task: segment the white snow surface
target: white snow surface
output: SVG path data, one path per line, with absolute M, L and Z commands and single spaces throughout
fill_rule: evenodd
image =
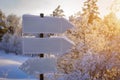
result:
M 20 69 L 20 65 L 24 63 L 26 61 L 32 57 L 28 57 L 17 55 L 15 55 L 11 53 L 8 54 L 3 51 L 0 50 L 0 80 L 39 80 L 38 77 L 38 76 L 33 77 L 33 76 L 27 74 L 21 70 Z M 54 77 L 54 73 L 49 73 L 47 74 L 46 72 L 44 80 L 64 80 L 64 77 L 63 77 L 58 76 L 60 77 L 56 79 L 55 75 Z
M 36 80 L 36 78 L 32 76 L 27 74 L 21 70 L 20 71 L 19 66 L 29 58 L 30 57 L 19 56 L 21 55 L 15 55 L 11 53 L 8 54 L 3 51 L 0 51 L 0 80 Z

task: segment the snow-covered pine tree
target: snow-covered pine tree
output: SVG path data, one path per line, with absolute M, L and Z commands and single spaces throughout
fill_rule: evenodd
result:
M 59 8 L 61 7 L 59 4 L 58 6 L 53 12 L 51 15 L 51 16 L 56 17 L 64 17 L 65 16 L 64 13 L 63 9 Z
M 75 29 L 71 31 L 68 32 L 73 35 L 69 35 L 71 39 L 72 39 L 76 42 L 76 46 L 74 51 L 69 53 L 71 53 L 72 54 L 65 55 L 62 57 L 61 58 L 61 64 L 60 66 L 64 73 L 68 72 L 67 73 L 66 77 L 62 76 L 64 77 L 64 80 L 75 80 L 73 79 L 80 80 L 119 80 L 120 78 L 120 65 L 117 64 L 120 64 L 120 52 L 119 48 L 120 34 L 120 25 L 119 21 L 113 13 L 111 13 L 108 15 L 104 17 L 104 20 L 100 19 L 97 14 L 99 14 L 96 12 L 97 8 L 96 7 L 92 7 L 93 3 L 97 1 L 98 0 L 87 0 L 84 5 L 87 7 L 83 8 L 83 13 L 79 15 L 72 16 L 70 17 L 70 21 L 74 23 L 75 27 Z M 70 67 L 68 66 L 73 64 L 74 68 Z M 77 53 L 79 57 L 75 57 L 76 55 Z M 84 46 L 86 46 L 86 49 L 84 49 Z M 92 11 L 94 12 L 96 13 L 92 13 Z M 92 9 L 95 8 L 95 10 Z M 83 51 L 86 50 L 85 52 Z M 84 55 L 79 55 L 82 54 Z
M 14 35 L 13 34 L 9 40 L 9 45 L 10 43 L 9 50 L 9 51 L 14 53 L 17 54 L 22 54 L 22 40 L 21 36 L 19 36 L 15 34 Z
M 101 26 L 100 23 L 101 25 L 100 21 L 102 20 L 98 17 L 98 8 L 96 4 L 97 0 L 86 0 L 88 1 L 84 2 L 83 12 L 78 12 L 75 16 L 71 16 L 70 19 L 70 20 L 75 26 L 75 28 L 71 30 L 68 31 L 66 35 L 74 41 L 76 45 L 74 49 L 73 48 L 72 52 L 70 52 L 62 57 L 60 57 L 61 63 L 60 61 L 61 65 L 60 66 L 63 70 L 63 72 L 64 70 L 66 74 L 67 72 L 67 74 L 74 70 L 73 67 L 69 66 L 70 65 L 74 66 L 72 65 L 74 65 L 74 61 L 77 59 L 79 59 L 83 56 L 81 55 L 87 54 L 85 53 L 89 50 L 92 50 L 92 52 L 98 51 L 99 50 L 100 52 L 101 48 L 100 50 L 98 47 L 98 43 L 100 47 L 102 42 L 103 44 L 101 45 L 104 45 L 103 41 L 104 41 L 100 34 L 98 32 L 97 34 L 98 28 L 97 26 Z M 69 60 L 70 60 L 71 64 L 70 64 L 66 62 L 70 62 L 68 61 L 63 61 L 66 60 L 65 58 L 67 58 Z M 98 48 L 99 49 L 95 49 L 97 48 L 96 47 Z M 99 43 L 98 42 L 96 41 L 99 41 Z M 68 68 L 70 69 L 67 69 Z
M 22 50 L 21 34 L 20 19 L 20 18 L 15 15 L 12 14 L 7 17 L 8 28 L 7 26 L 8 30 L 6 34 L 4 34 L 4 36 L 2 38 L 1 44 L 0 48 L 1 48 L 7 52 L 12 52 L 17 54 L 21 54 Z
M 9 26 L 8 31 L 11 35 L 12 34 L 17 33 L 17 30 L 20 26 L 21 28 L 20 23 L 20 17 L 15 16 L 17 15 L 11 14 L 7 16 L 7 21 Z
M 5 20 L 6 19 L 5 15 L 2 11 L 1 9 L 0 11 L 0 26 L 6 27 Z
M 3 35 L 5 36 L 2 37 L 2 40 L 0 48 L 6 51 L 6 52 L 10 52 L 10 42 L 9 41 L 12 36 L 11 34 L 7 33 Z
M 2 36 L 7 32 L 7 28 L 5 27 L 7 27 L 6 22 L 6 18 L 4 13 L 0 10 L 0 42 L 2 40 Z

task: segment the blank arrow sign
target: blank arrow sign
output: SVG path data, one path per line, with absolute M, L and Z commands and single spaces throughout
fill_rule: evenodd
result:
M 23 15 L 23 33 L 62 33 L 69 29 L 73 27 L 73 26 L 70 22 L 63 18 L 49 17 L 45 17 L 41 18 L 40 16 L 28 15 Z
M 47 59 L 43 58 L 39 59 L 41 58 L 31 58 L 33 59 L 29 59 L 20 66 L 20 69 L 24 71 L 29 74 L 33 75 L 37 75 L 43 73 L 50 72 L 48 73 L 55 72 L 57 71 L 56 66 L 56 59 L 52 58 L 45 58 Z
M 48 53 L 58 54 L 56 53 L 62 54 L 69 50 L 70 50 L 73 45 L 73 43 L 68 40 L 66 39 L 68 38 L 55 37 L 57 38 L 23 38 L 23 54 L 35 54 L 46 53 L 50 54 Z

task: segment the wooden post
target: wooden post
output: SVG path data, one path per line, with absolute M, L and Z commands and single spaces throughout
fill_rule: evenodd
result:
M 44 74 L 40 74 L 39 77 L 40 80 L 44 80 Z M 38 55 L 40 58 L 44 58 L 44 54 L 40 54 Z M 44 34 L 42 33 L 40 33 L 39 37 L 42 38 L 44 37 Z
M 40 74 L 40 80 L 44 80 L 44 74 Z
M 44 80 L 44 74 L 40 74 L 39 76 L 40 80 Z M 41 58 L 44 58 L 44 54 L 39 54 L 40 59 Z
M 39 74 L 40 80 L 44 80 L 44 74 L 40 74 L 40 76 Z M 39 37 L 42 38 L 44 37 L 44 34 L 42 33 L 40 33 Z M 44 54 L 40 54 L 39 56 L 40 58 L 44 58 Z M 41 12 L 40 17 L 43 18 L 44 16 L 43 12 L 42 14 Z
M 54 18 L 44 19 L 44 14 L 40 14 L 40 20 L 39 18 L 38 20 L 39 16 L 35 16 L 37 17 L 30 15 L 23 15 L 23 33 L 32 33 L 36 32 L 34 33 L 39 33 L 39 38 L 49 37 L 51 36 L 45 36 L 45 34 L 47 35 L 53 33 L 62 33 L 66 31 L 68 29 L 73 27 L 75 27 L 66 20 L 61 18 Z M 59 39 L 55 38 L 54 41 L 54 42 L 52 42 L 53 39 L 51 37 L 50 39 L 48 38 L 44 40 L 45 39 L 39 39 L 39 40 L 36 38 L 31 39 L 25 38 L 23 39 L 24 43 L 24 48 L 23 53 L 32 54 L 36 52 L 39 55 L 36 55 L 40 58 L 44 58 L 44 53 L 52 53 L 52 51 L 55 55 L 56 52 L 60 52 L 58 53 L 61 54 L 65 52 L 71 47 L 72 47 L 73 44 L 66 39 L 61 38 Z M 39 61 L 39 59 L 35 59 L 36 63 L 37 62 L 42 63 L 44 63 L 40 65 L 32 62 L 31 60 L 34 60 L 34 59 L 29 60 L 31 61 L 28 60 L 28 64 L 27 61 L 25 62 L 29 65 L 27 65 L 27 66 L 23 64 L 22 67 L 21 65 L 23 71 L 28 72 L 32 74 L 36 74 L 36 70 L 37 70 L 39 74 L 36 75 L 38 75 L 40 80 L 44 80 L 44 73 L 52 71 L 56 71 L 56 64 L 55 60 L 51 59 L 43 59 L 44 60 L 40 59 L 43 61 Z M 33 49 L 33 44 L 38 44 L 38 43 L 41 44 L 40 42 L 43 42 L 43 47 L 41 46 L 42 45 L 34 45 L 34 47 L 34 48 Z M 61 44 L 65 44 L 63 43 L 67 44 L 64 46 L 63 45 L 64 49 L 62 48 L 61 50 Z M 49 45 L 50 42 L 51 44 L 55 42 L 57 45 L 52 45 L 54 46 Z M 41 67 L 42 69 L 45 65 L 46 67 L 45 68 L 47 69 L 42 70 Z M 38 49 L 34 49 L 38 47 L 42 47 L 43 48 Z M 45 21 L 48 22 L 48 21 L 51 23 L 46 23 L 43 21 L 47 20 Z M 24 68 L 28 66 L 30 65 L 31 66 L 25 69 Z M 52 66 L 46 66 L 48 64 L 50 65 L 53 64 Z M 61 25 L 62 21 L 64 23 L 66 23 Z M 52 62 L 47 63 L 49 60 Z M 45 42 L 47 42 L 48 46 L 47 46 Z M 48 24 L 44 26 L 43 26 L 44 24 Z M 38 29 L 33 29 L 36 27 Z M 31 51 L 33 53 L 28 53 Z M 37 41 L 34 43 L 32 42 Z M 32 44 L 29 44 L 30 43 L 31 43 L 33 43 Z M 45 28 L 42 27 L 47 27 Z M 54 26 L 53 24 L 54 22 Z M 31 47 L 30 45 L 32 45 Z M 55 21 L 56 20 L 58 21 Z M 57 25 L 59 26 L 56 26 Z M 50 28 L 47 28 L 48 27 Z M 61 29 L 58 29 L 59 28 Z M 49 67 L 51 68 L 48 68 Z

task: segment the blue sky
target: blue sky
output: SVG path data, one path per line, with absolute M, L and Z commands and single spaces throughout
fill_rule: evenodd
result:
M 51 14 L 54 9 L 59 5 L 61 5 L 61 7 L 64 11 L 66 16 L 72 15 L 73 14 L 79 11 L 81 11 L 81 10 L 83 6 L 83 2 L 87 0 L 1 0 L 0 3 L 0 10 L 1 8 L 3 12 L 7 15 L 12 13 L 17 15 L 20 16 L 24 14 L 36 14 L 38 15 L 40 13 L 45 13 L 43 14 L 47 15 Z M 110 5 L 113 0 L 98 0 L 98 4 L 100 12 L 102 16 L 108 13 L 109 11 L 109 9 L 108 9 Z

